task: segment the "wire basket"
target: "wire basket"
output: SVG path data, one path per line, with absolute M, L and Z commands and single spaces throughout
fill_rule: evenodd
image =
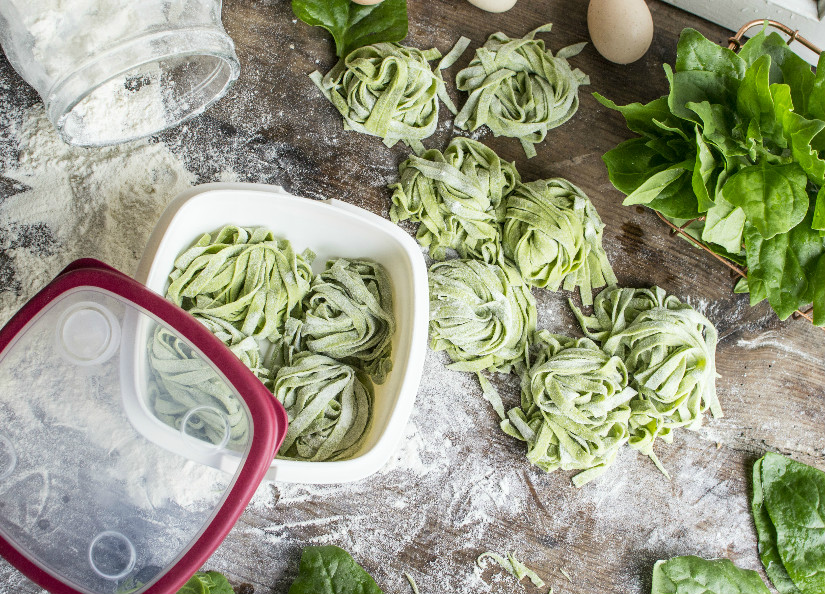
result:
M 815 53 L 819 54 L 823 51 L 810 41 L 800 35 L 798 30 L 794 30 L 783 24 L 773 20 L 761 19 L 749 22 L 741 27 L 734 36 L 729 38 L 729 49 L 738 50 L 742 44 L 742 39 L 747 31 L 753 28 L 767 25 L 789 35 L 788 43 L 789 45 L 795 41 L 803 45 Z M 705 217 L 699 217 L 689 220 L 681 225 L 676 225 L 659 212 L 654 210 L 660 219 L 666 223 L 671 229 L 671 233 L 680 235 L 724 264 L 742 278 L 747 278 L 747 269 L 741 267 L 720 255 L 714 252 L 703 243 L 688 233 L 687 229 L 692 223 L 705 221 Z M 797 310 L 793 315 L 794 319 L 804 318 L 813 323 L 812 311 L 813 305 L 801 310 Z M 821 329 L 825 332 L 825 326 Z

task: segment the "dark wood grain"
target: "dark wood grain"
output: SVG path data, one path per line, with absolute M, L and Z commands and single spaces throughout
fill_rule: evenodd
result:
M 662 462 L 674 475 L 666 481 L 649 461 L 629 450 L 605 479 L 578 491 L 569 484 L 570 473 L 544 474 L 526 462 L 522 444 L 504 435 L 469 379 L 444 383 L 443 358 L 430 352 L 413 422 L 427 443 L 443 442 L 452 477 L 478 473 L 477 482 L 511 481 L 518 496 L 504 497 L 502 505 L 482 505 L 483 521 L 467 522 L 480 507 L 477 493 L 464 482 L 383 472 L 352 487 L 301 488 L 267 483 L 207 567 L 227 572 L 234 584 L 251 583 L 257 592 L 284 594 L 295 575 L 302 545 L 330 541 L 325 535 L 334 534 L 341 546 L 356 548 L 356 557 L 388 592 L 408 592 L 400 572 L 412 572 L 425 594 L 477 591 L 520 592 L 526 588 L 489 567 L 472 581 L 474 559 L 488 547 L 514 551 L 560 593 L 640 593 L 649 591 L 651 569 L 655 559 L 690 553 L 710 557 L 729 556 L 742 566 L 760 568 L 748 508 L 750 466 L 765 450 L 776 450 L 825 469 L 825 333 L 801 321 L 779 322 L 765 303 L 750 309 L 745 296 L 733 295 L 731 273 L 707 255 L 671 235 L 650 210 L 621 206 L 622 195 L 611 186 L 600 156 L 630 135 L 620 115 L 599 105 L 589 92 L 597 91 L 621 104 L 654 99 L 667 90 L 662 64 L 674 62 L 678 35 L 685 26 L 695 27 L 712 40 L 722 43 L 731 33 L 658 1 L 650 0 L 656 30 L 652 47 L 642 60 L 627 67 L 606 62 L 591 46 L 570 62 L 591 76 L 591 86 L 583 88 L 579 113 L 537 146 L 538 156 L 528 161 L 516 140 L 485 135 L 481 139 L 507 160 L 515 161 L 526 181 L 560 175 L 580 186 L 591 197 L 607 226 L 603 242 L 623 286 L 659 285 L 700 308 L 719 327 L 718 389 L 726 417 L 709 421 L 700 432 L 678 432 L 673 443 L 656 446 Z M 386 216 L 390 199 L 387 188 L 409 150 L 400 144 L 390 150 L 374 138 L 342 131 L 340 117 L 305 75 L 314 69 L 326 71 L 334 64 L 333 47 L 326 32 L 295 22 L 287 0 L 225 0 L 224 24 L 236 43 L 242 66 L 242 76 L 230 94 L 197 120 L 162 135 L 204 182 L 215 179 L 220 167 L 229 163 L 242 180 L 279 184 L 302 196 L 339 198 Z M 462 34 L 472 39 L 475 48 L 496 30 L 517 37 L 548 21 L 555 25 L 545 39 L 552 50 L 587 39 L 585 0 L 520 0 L 511 11 L 497 16 L 479 11 L 463 0 L 409 0 L 410 45 L 447 51 Z M 554 331 L 577 333 L 564 295 L 537 291 L 540 325 Z M 0 100 L 20 109 L 6 111 L 16 117 L 36 99 L 5 62 L 0 67 Z M 3 564 L 0 568 L 0 592 L 31 593 L 39 590 Z M 442 435 L 431 435 L 431 417 L 454 414 L 469 421 Z M 456 131 L 443 108 L 438 132 L 424 144 L 442 149 Z M 512 381 L 497 379 L 505 398 L 514 403 L 518 392 Z M 445 75 L 448 81 L 471 59 L 469 51 Z M 0 179 L 0 211 L 4 194 L 15 191 Z M 451 83 L 450 93 L 461 102 Z

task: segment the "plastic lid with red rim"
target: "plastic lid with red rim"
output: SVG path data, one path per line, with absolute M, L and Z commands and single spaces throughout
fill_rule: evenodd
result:
M 18 312 L 0 332 L 0 553 L 31 579 L 54 593 L 112 594 L 118 592 L 172 593 L 177 591 L 219 545 L 254 494 L 287 430 L 286 412 L 263 384 L 216 338 L 194 318 L 125 275 L 95 260 L 81 260 L 71 265 Z

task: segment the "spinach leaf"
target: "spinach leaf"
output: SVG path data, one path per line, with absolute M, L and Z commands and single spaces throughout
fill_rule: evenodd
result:
M 745 222 L 745 212 L 739 207 L 735 207 L 722 197 L 719 197 L 714 205 L 707 211 L 705 223 L 702 233 L 702 241 L 711 242 L 721 246 L 727 251 L 734 254 L 741 252 Z
M 825 473 L 819 470 L 774 453 L 768 453 L 754 466 L 754 496 L 752 507 L 758 534 L 760 555 L 770 578 L 781 594 L 821 594 L 825 589 Z
M 620 112 L 624 117 L 628 127 L 632 131 L 649 138 L 656 138 L 662 135 L 664 129 L 662 124 L 671 129 L 681 129 L 686 140 L 689 129 L 685 127 L 685 122 L 672 114 L 668 106 L 666 96 L 652 101 L 647 104 L 633 103 L 623 106 L 619 106 L 614 102 L 604 97 L 598 93 L 594 93 L 594 97 L 601 103 L 609 108 Z
M 675 68 L 664 66 L 670 87 L 669 94 L 644 105 L 636 103 L 621 107 L 604 97 L 596 96 L 605 106 L 622 112 L 629 128 L 642 136 L 625 142 L 604 155 L 612 183 L 627 195 L 624 204 L 643 204 L 672 219 L 687 221 L 705 213 L 705 217 L 685 230 L 711 250 L 730 260 L 749 263 L 750 279 L 748 286 L 752 305 L 766 298 L 783 320 L 797 308 L 813 302 L 815 323 L 825 325 L 825 278 L 817 264 L 825 249 L 825 79 L 825 54 L 816 73 L 776 34 L 767 35 L 764 30 L 747 42 L 738 56 L 714 44 L 695 31 L 686 29 L 680 37 Z
M 619 190 L 626 194 L 631 194 L 653 174 L 667 168 L 670 164 L 662 159 L 660 153 L 648 146 L 645 138 L 635 138 L 624 142 L 603 155 L 603 160 L 607 167 L 611 183 Z
M 820 279 L 825 279 L 825 253 L 819 259 L 815 266 L 814 277 L 821 280 L 814 288 L 813 302 L 813 323 L 818 326 L 825 326 L 825 283 Z
M 408 33 L 407 0 L 386 0 L 374 5 L 360 5 L 348 0 L 292 0 L 292 8 L 295 15 L 309 25 L 322 27 L 331 33 L 335 41 L 337 57 L 343 58 L 357 48 L 381 42 L 395 42 L 404 39 Z
M 198 572 L 192 576 L 176 594 L 234 594 L 234 591 L 224 575 L 215 571 Z
M 728 559 L 708 560 L 694 556 L 673 557 L 667 561 L 658 560 L 654 566 L 651 594 L 770 594 L 756 571 L 738 568 Z
M 682 31 L 677 47 L 676 71 L 705 71 L 741 80 L 744 76 L 747 64 L 741 57 L 731 50 L 723 47 L 707 39 L 699 32 L 691 28 L 687 28 Z
M 798 594 L 799 592 L 785 569 L 778 551 L 776 540 L 776 532 L 764 504 L 764 498 L 761 472 L 763 459 L 759 459 L 754 465 L 753 474 L 753 488 L 752 511 L 758 539 L 758 551 L 766 573 L 776 589 L 782 594 Z
M 748 220 L 764 238 L 769 239 L 778 234 L 787 233 L 804 219 L 809 205 L 806 176 L 799 164 L 773 165 L 764 161 L 759 164 L 744 168 L 729 178 L 723 188 L 722 195 L 732 205 L 742 207 Z
M 288 594 L 383 594 L 371 576 L 344 550 L 335 546 L 308 546 L 303 551 L 300 562 L 298 576 L 289 589 Z
M 710 146 L 705 141 L 698 126 L 696 128 L 696 140 L 697 154 L 692 179 L 692 188 L 697 198 L 698 208 L 698 212 L 706 212 L 714 205 L 715 193 L 715 182 L 718 175 L 717 169 L 718 165 Z
M 808 213 L 805 221 L 787 233 L 777 235 L 770 239 L 766 239 L 749 224 L 746 224 L 744 236 L 747 255 L 749 282 L 753 288 L 762 286 L 773 309 L 783 321 L 795 311 L 813 301 L 819 286 L 825 283 L 825 277 L 816 275 L 818 262 L 825 250 L 825 242 L 818 232 L 810 228 L 812 212 Z

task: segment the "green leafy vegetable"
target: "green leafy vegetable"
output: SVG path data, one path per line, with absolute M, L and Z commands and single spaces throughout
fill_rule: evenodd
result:
M 303 551 L 300 562 L 298 575 L 288 591 L 288 594 L 383 594 L 371 576 L 344 550 L 335 546 L 307 546 Z
M 768 453 L 754 465 L 752 510 L 759 540 L 759 552 L 767 574 L 779 592 L 783 594 L 821 594 L 825 589 L 825 472 L 774 453 Z
M 707 40 L 699 32 L 686 28 L 679 39 L 675 69 L 664 67 L 671 87 L 668 95 L 644 105 L 636 103 L 621 107 L 597 94 L 599 102 L 622 113 L 629 129 L 639 134 L 603 155 L 613 185 L 627 195 L 625 205 L 642 204 L 681 224 L 689 221 L 688 232 L 716 253 L 740 265 L 747 262 L 752 305 L 766 298 L 781 319 L 812 302 L 816 325 L 825 325 L 824 276 L 816 269 L 825 249 L 825 72 L 813 73 L 808 65 L 791 50 L 779 35 L 761 32 L 746 43 L 738 55 Z
M 348 0 L 292 0 L 292 8 L 295 15 L 308 25 L 321 27 L 332 33 L 336 46 L 336 55 L 340 58 L 345 58 L 353 49 L 380 42 L 397 42 L 405 38 L 408 31 L 407 7 L 406 0 L 385 0 L 375 5 L 360 5 Z
M 728 559 L 708 560 L 694 556 L 683 556 L 655 562 L 653 573 L 651 594 L 769 594 L 768 590 L 756 571 L 738 568 Z

